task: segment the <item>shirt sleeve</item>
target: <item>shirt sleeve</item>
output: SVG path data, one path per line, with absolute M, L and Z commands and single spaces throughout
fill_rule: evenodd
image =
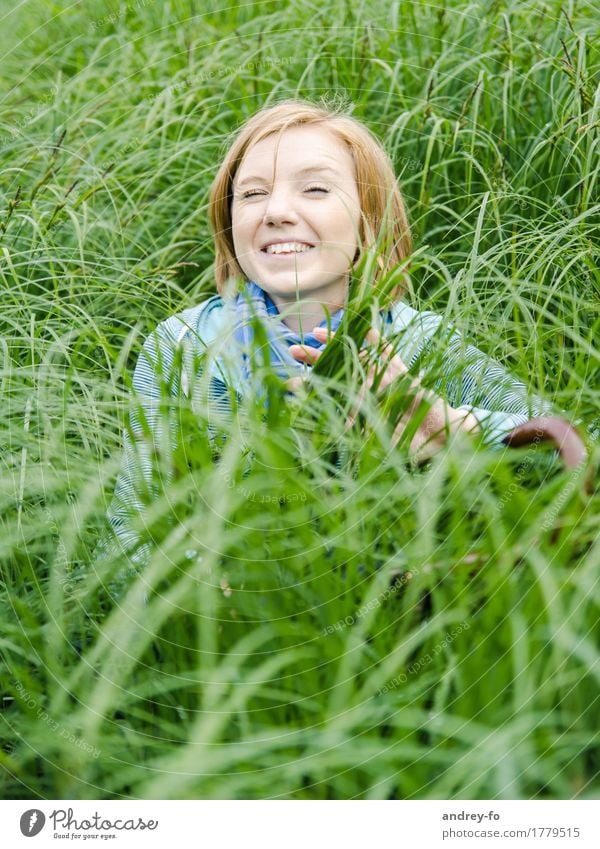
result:
M 173 398 L 181 393 L 181 369 L 177 353 L 177 331 L 181 324 L 172 318 L 161 324 L 145 341 L 134 371 L 129 424 L 123 431 L 123 451 L 121 464 L 108 514 L 108 519 L 121 550 L 128 555 L 132 570 L 146 561 L 151 543 L 140 544 L 147 531 L 144 524 L 144 509 L 155 501 L 160 491 L 172 479 L 171 456 L 173 445 L 174 409 Z
M 536 416 L 551 415 L 553 410 L 548 403 L 535 396 L 529 396 L 525 384 L 511 376 L 502 366 L 492 360 L 488 360 L 482 353 L 472 346 L 468 346 L 468 352 L 474 356 L 466 370 L 466 382 L 463 382 L 462 391 L 454 405 L 456 409 L 473 414 L 480 423 L 485 442 L 491 444 L 500 444 L 505 436 L 518 426 Z M 481 358 L 475 359 L 476 353 Z
M 533 417 L 553 414 L 551 405 L 539 397 L 529 394 L 525 384 L 513 376 L 498 362 L 464 340 L 463 336 L 453 328 L 443 326 L 442 316 L 432 312 L 418 312 L 406 306 L 400 315 L 404 318 L 398 351 L 411 371 L 421 374 L 436 374 L 433 388 L 455 408 L 475 416 L 481 426 L 484 443 L 491 445 L 500 445 L 504 437 L 513 429 Z M 411 311 L 408 322 L 407 310 Z

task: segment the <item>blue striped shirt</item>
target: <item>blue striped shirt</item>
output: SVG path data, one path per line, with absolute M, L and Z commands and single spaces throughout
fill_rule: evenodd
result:
M 233 331 L 236 321 L 233 302 L 214 296 L 200 304 L 163 321 L 145 341 L 134 372 L 133 385 L 137 403 L 130 416 L 131 437 L 127 430 L 124 434 L 124 454 L 109 512 L 109 519 L 118 541 L 134 563 L 143 563 L 149 546 L 139 546 L 139 531 L 134 527 L 144 510 L 142 491 L 151 492 L 154 449 L 168 446 L 172 437 L 168 417 L 160 413 L 161 387 L 172 397 L 193 396 L 196 377 L 194 356 L 204 352 L 209 388 L 209 399 L 217 413 L 227 416 L 229 387 L 243 395 L 245 387 L 240 367 L 241 352 L 236 350 Z M 484 441 L 490 445 L 499 445 L 506 434 L 533 416 L 551 414 L 550 405 L 538 398 L 529 398 L 525 384 L 511 376 L 501 365 L 464 340 L 459 333 L 445 323 L 440 315 L 430 311 L 417 311 L 399 300 L 391 309 L 392 321 L 385 331 L 404 363 L 414 372 L 436 350 L 444 352 L 437 373 L 435 388 L 454 408 L 473 414 L 481 425 Z

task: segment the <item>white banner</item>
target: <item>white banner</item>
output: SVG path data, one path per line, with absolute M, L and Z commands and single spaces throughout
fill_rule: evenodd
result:
M 598 849 L 600 845 L 600 802 L 595 801 L 281 801 L 52 801 L 0 801 L 0 822 L 3 847 L 37 847 L 65 845 L 71 843 L 128 847 L 204 847 L 230 849 L 364 849 L 403 847 L 433 849 L 440 847 L 495 847 L 561 849 Z

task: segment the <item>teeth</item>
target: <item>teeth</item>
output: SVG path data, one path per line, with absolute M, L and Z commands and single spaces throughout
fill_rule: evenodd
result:
M 281 243 L 277 244 L 268 245 L 265 252 L 269 253 L 277 254 L 282 253 L 305 252 L 311 249 L 311 246 L 301 243 Z

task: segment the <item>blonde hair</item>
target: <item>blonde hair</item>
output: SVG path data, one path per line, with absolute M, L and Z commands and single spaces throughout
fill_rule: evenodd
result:
M 410 255 L 412 242 L 404 202 L 389 158 L 379 141 L 364 124 L 349 115 L 302 100 L 289 99 L 257 112 L 238 129 L 212 184 L 209 201 L 209 219 L 215 244 L 215 271 L 217 290 L 222 294 L 226 281 L 245 276 L 236 258 L 233 240 L 231 210 L 233 181 L 244 157 L 249 148 L 271 134 L 300 125 L 318 125 L 327 129 L 348 146 L 354 162 L 361 213 L 359 232 L 359 257 L 366 248 L 377 246 L 379 266 L 375 269 L 373 281 L 375 286 L 382 277 Z M 390 296 L 397 299 L 402 293 L 403 287 L 397 286 Z

